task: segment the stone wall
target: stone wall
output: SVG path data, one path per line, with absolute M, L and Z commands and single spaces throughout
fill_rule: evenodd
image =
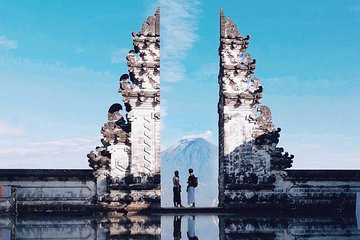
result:
M 15 209 L 20 212 L 28 211 L 37 212 L 50 210 L 53 211 L 88 211 L 88 209 L 95 207 L 94 202 L 96 194 L 96 183 L 92 170 L 63 170 L 15 169 L 0 169 L 0 186 L 6 187 L 10 187 L 12 190 L 11 196 L 0 196 L 0 200 L 11 203 L 8 209 L 2 209 L 5 211 L 10 211 Z
M 356 197 L 360 190 L 360 170 L 286 170 L 286 175 L 279 179 L 273 184 L 244 185 L 244 184 L 228 186 L 225 192 L 225 200 L 227 204 L 226 208 L 233 208 L 242 209 L 247 208 L 262 209 L 266 208 L 271 209 L 280 209 L 296 211 L 323 212 L 354 212 L 356 208 Z
M 356 206 L 356 197 L 357 193 L 360 193 L 360 170 L 286 170 L 287 175 L 283 178 L 283 182 L 281 184 L 282 192 L 289 198 L 289 203 L 293 208 L 298 209 L 312 208 L 312 209 L 329 211 L 334 210 L 344 211 L 348 210 L 354 213 Z

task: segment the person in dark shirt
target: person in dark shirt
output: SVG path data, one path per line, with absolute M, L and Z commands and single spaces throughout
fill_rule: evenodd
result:
M 193 169 L 190 168 L 189 171 L 189 175 L 187 183 L 187 191 L 188 203 L 191 207 L 195 207 L 195 184 L 196 178 L 194 174 L 193 173 Z
M 180 172 L 176 171 L 174 172 L 174 176 L 172 180 L 173 182 L 173 199 L 174 207 L 183 207 L 181 203 L 181 187 L 179 177 L 179 173 Z

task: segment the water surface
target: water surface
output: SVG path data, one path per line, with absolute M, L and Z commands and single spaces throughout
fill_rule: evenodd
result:
M 38 216 L 20 216 L 16 217 L 6 216 L 0 217 L 0 240 L 17 239 L 127 239 L 189 239 L 193 240 L 200 239 L 289 239 L 360 239 L 360 226 L 355 215 L 334 215 L 330 216 L 318 215 L 287 216 L 271 214 L 263 215 L 247 213 L 235 215 L 228 214 L 218 215 L 203 214 L 193 215 L 164 215 L 117 217 L 91 216 L 58 216 L 54 215 Z

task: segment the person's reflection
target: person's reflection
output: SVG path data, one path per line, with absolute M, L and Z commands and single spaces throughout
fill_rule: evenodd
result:
M 181 220 L 182 216 L 178 216 L 176 215 L 174 216 L 173 225 L 173 239 L 176 240 L 180 240 L 181 238 Z
M 187 236 L 189 240 L 198 240 L 198 238 L 195 233 L 195 216 L 193 215 L 194 216 L 189 216 L 188 221 L 188 227 Z
M 360 230 L 360 192 L 359 192 L 357 193 L 356 194 L 356 219 L 358 227 L 358 230 Z

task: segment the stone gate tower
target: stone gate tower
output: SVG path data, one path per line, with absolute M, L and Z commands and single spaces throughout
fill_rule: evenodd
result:
M 160 12 L 158 8 L 154 16 L 150 16 L 143 24 L 139 33 L 132 33 L 134 49 L 129 51 L 127 58 L 128 73 L 124 74 L 120 77 L 120 86 L 119 91 L 123 98 L 123 105 L 116 103 L 109 108 L 108 115 L 108 122 L 100 129 L 103 135 L 102 146 L 88 154 L 90 166 L 94 169 L 97 180 L 97 201 L 106 208 L 115 209 L 123 209 L 127 211 L 137 211 L 146 208 L 153 208 L 160 207 Z
M 281 179 L 281 174 L 287 174 L 282 170 L 291 166 L 293 157 L 283 152 L 283 148 L 277 148 L 280 129 L 276 129 L 272 123 L 271 112 L 269 108 L 260 104 L 263 91 L 259 78 L 253 77 L 256 61 L 246 51 L 249 44 L 250 36 L 243 36 L 239 33 L 238 28 L 231 19 L 225 17 L 222 10 L 220 16 L 220 45 L 219 49 L 220 61 L 220 69 L 218 78 L 219 84 L 219 101 L 218 106 L 219 124 L 219 207 L 236 207 L 245 202 L 254 195 L 256 189 L 258 202 L 265 201 L 267 196 L 273 191 L 275 182 Z

